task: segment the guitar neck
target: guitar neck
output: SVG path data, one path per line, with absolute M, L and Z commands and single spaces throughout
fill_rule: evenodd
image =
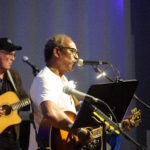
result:
M 31 103 L 30 98 L 25 98 L 27 99 L 22 100 L 11 105 L 12 110 L 17 110 L 21 108 L 30 104 Z

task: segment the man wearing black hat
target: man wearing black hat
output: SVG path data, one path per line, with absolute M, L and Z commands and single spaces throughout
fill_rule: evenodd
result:
M 7 110 L 4 105 L 5 105 L 10 102 L 9 101 L 8 99 L 6 104 L 2 103 L 1 104 L 3 98 L 2 98 L 4 93 L 6 94 L 10 93 L 7 91 L 11 91 L 15 93 L 17 93 L 16 94 L 20 100 L 22 100 L 28 98 L 28 96 L 22 86 L 22 81 L 20 76 L 17 71 L 11 69 L 12 64 L 15 59 L 15 50 L 21 50 L 22 48 L 21 46 L 17 46 L 12 43 L 10 39 L 6 38 L 0 38 L 0 95 L 0 123 L 2 126 L 3 122 L 2 123 L 1 119 L 5 117 L 8 117 L 9 120 L 9 115 L 7 115 Z M 7 124 L 9 125 L 3 128 L 5 129 L 0 129 L 0 150 L 20 150 L 19 141 L 19 124 L 11 125 Z M 24 110 L 28 110 L 29 107 L 24 107 Z M 14 113 L 10 113 L 10 115 L 12 114 Z

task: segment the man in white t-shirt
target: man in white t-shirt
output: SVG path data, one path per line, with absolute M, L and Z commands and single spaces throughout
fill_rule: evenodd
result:
M 72 119 L 64 112 L 70 112 L 72 115 L 76 113 L 74 101 L 71 96 L 66 94 L 62 92 L 64 86 L 68 84 L 68 81 L 64 74 L 66 72 L 72 71 L 78 59 L 78 52 L 75 44 L 70 37 L 62 34 L 57 34 L 50 38 L 47 42 L 45 46 L 44 53 L 46 65 L 35 78 L 31 86 L 30 92 L 31 98 L 33 102 L 34 114 L 34 121 L 36 126 L 36 130 L 40 132 L 39 135 L 43 142 L 47 133 L 48 132 L 44 132 L 48 126 L 49 129 L 52 125 L 55 129 L 59 129 L 64 130 L 68 133 L 72 134 L 78 137 L 79 141 L 82 145 L 86 145 L 92 142 L 93 138 L 91 132 L 87 129 L 70 129 L 68 125 L 73 123 L 73 119 Z M 37 149 L 37 144 L 35 138 L 35 131 L 31 124 L 30 139 L 29 150 L 33 150 Z M 57 149 L 56 146 L 60 149 L 69 149 L 67 146 L 63 148 L 60 142 L 55 145 L 54 149 Z M 51 141 L 51 138 L 50 142 L 47 146 L 54 146 L 55 141 Z
M 63 73 L 73 71 L 74 66 L 78 59 L 78 52 L 75 44 L 70 37 L 62 34 L 57 34 L 50 38 L 47 42 L 45 46 L 44 53 L 46 66 L 43 68 L 35 78 L 31 86 L 30 93 L 31 98 L 33 103 L 32 105 L 33 109 L 34 119 L 36 130 L 39 134 L 38 134 L 43 144 L 47 147 L 51 147 L 51 149 L 60 150 L 73 150 L 72 144 L 74 147 L 76 142 L 70 143 L 73 141 L 79 139 L 80 146 L 88 144 L 92 142 L 93 138 L 92 134 L 88 129 L 84 128 L 74 129 L 70 129 L 68 125 L 73 123 L 75 118 L 76 112 L 75 105 L 76 101 L 72 97 L 71 95 L 68 95 L 62 92 L 65 85 L 68 85 L 68 80 Z M 34 150 L 38 149 L 37 144 L 36 133 L 31 123 L 30 133 L 30 137 L 29 150 Z M 123 130 L 130 130 L 130 125 L 134 127 L 134 122 L 130 122 L 131 115 L 124 120 L 125 126 L 124 124 Z M 75 138 L 72 139 L 72 135 L 75 135 Z M 63 131 L 67 131 L 67 133 Z M 40 147 L 42 146 L 40 143 Z

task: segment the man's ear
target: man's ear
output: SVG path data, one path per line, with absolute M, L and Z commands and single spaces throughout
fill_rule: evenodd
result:
M 59 48 L 57 47 L 56 46 L 53 50 L 53 53 L 55 57 L 59 58 L 60 52 Z

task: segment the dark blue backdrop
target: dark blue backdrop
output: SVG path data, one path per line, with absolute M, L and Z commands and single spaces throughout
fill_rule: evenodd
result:
M 29 93 L 30 86 L 34 77 L 31 68 L 21 61 L 23 56 L 28 56 L 30 61 L 34 63 L 40 70 L 44 65 L 43 49 L 47 39 L 54 34 L 59 33 L 63 33 L 69 35 L 75 42 L 82 59 L 91 60 L 98 60 L 107 61 L 117 68 L 118 68 L 121 74 L 121 78 L 125 80 L 137 78 L 139 81 L 139 85 L 137 91 L 137 95 L 144 101 L 150 104 L 149 99 L 149 73 L 148 69 L 150 65 L 148 60 L 150 56 L 148 38 L 150 41 L 149 34 L 149 26 L 148 18 L 149 12 L 148 8 L 149 2 L 132 1 L 130 6 L 130 0 L 112 0 L 114 1 L 106 0 L 87 0 L 83 1 L 79 0 L 74 1 L 66 0 L 44 0 L 46 1 L 38 0 L 25 0 L 27 1 L 13 0 L 10 1 L 0 0 L 0 36 L 3 37 L 5 36 L 10 38 L 15 43 L 20 44 L 23 48 L 22 52 L 17 52 L 17 58 L 13 65 L 14 69 L 18 70 L 22 78 L 25 90 Z M 77 82 L 77 89 L 86 93 L 90 85 L 102 82 L 106 82 L 105 78 L 96 79 L 97 74 L 93 70 L 92 66 L 88 66 L 81 68 L 75 67 L 74 72 L 65 74 L 67 77 Z M 150 128 L 150 123 L 147 121 L 150 114 L 146 109 L 139 104 L 137 104 L 138 108 L 141 108 L 143 120 L 139 127 L 128 132 L 134 139 L 146 146 L 146 131 Z M 135 145 L 128 141 L 123 136 L 122 138 L 121 150 L 136 149 Z M 127 113 L 130 113 L 130 110 L 136 106 L 136 101 L 132 100 Z M 28 114 L 21 113 L 23 120 L 28 120 Z M 112 72 L 109 68 L 106 72 L 109 77 L 112 78 Z M 131 22 L 132 24 L 132 33 L 131 30 Z M 102 65 L 99 69 L 103 69 Z

